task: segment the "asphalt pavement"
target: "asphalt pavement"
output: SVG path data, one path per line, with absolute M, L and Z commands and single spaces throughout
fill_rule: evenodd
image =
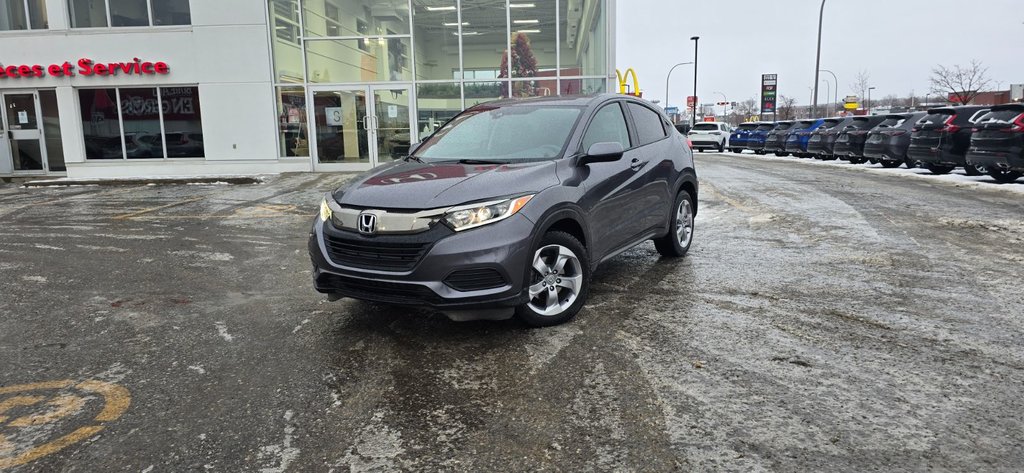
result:
M 596 272 L 589 302 L 577 319 L 563 326 L 533 330 L 514 321 L 457 323 L 427 311 L 346 300 L 330 303 L 312 290 L 305 246 L 309 225 L 321 195 L 352 176 L 341 174 L 300 174 L 271 177 L 261 184 L 32 188 L 0 183 L 0 471 L 175 471 L 908 471 L 912 470 L 1013 471 L 1024 465 L 1024 198 L 999 186 L 981 188 L 825 166 L 705 153 L 697 157 L 701 191 L 694 246 L 684 260 L 661 260 L 650 242 L 611 260 Z

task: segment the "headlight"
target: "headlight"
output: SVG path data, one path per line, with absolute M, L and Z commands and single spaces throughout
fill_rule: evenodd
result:
M 326 222 L 331 219 L 332 215 L 332 211 L 328 204 L 326 196 L 322 201 L 320 206 L 319 215 L 322 222 Z
M 534 195 L 530 195 L 507 200 L 475 204 L 453 208 L 446 213 L 443 219 L 446 224 L 456 231 L 461 231 L 500 221 L 510 217 L 518 212 Z

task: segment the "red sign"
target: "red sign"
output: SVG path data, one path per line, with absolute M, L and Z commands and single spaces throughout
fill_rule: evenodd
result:
M 147 75 L 165 75 L 169 73 L 170 69 L 167 63 L 158 61 L 154 62 L 140 60 L 139 58 L 134 58 L 129 62 L 98 63 L 88 58 L 81 58 L 74 64 L 67 62 L 45 66 L 40 64 L 30 65 L 6 65 L 0 66 L 0 79 L 35 78 L 41 78 L 48 75 L 54 77 L 72 77 L 77 75 L 88 76 Z
M 716 120 L 717 119 L 713 116 L 705 116 L 703 119 L 704 122 L 715 122 Z
M 687 99 L 687 107 L 690 108 L 694 108 L 696 104 L 697 100 L 697 96 L 688 96 Z

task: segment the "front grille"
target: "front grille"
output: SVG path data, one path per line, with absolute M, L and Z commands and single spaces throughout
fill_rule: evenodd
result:
M 466 292 L 498 288 L 506 285 L 507 283 L 503 275 L 495 269 L 489 268 L 480 268 L 476 269 L 471 269 L 459 270 L 452 273 L 444 280 L 445 284 L 453 289 Z
M 430 241 L 397 241 L 393 238 L 379 237 L 364 237 L 348 232 L 341 232 L 337 234 L 330 234 L 325 232 L 325 244 L 329 258 L 337 264 L 358 268 L 397 271 L 407 271 L 412 269 L 426 253 L 430 245 Z
M 320 275 L 317 280 L 317 287 L 328 292 L 339 293 L 346 296 L 361 299 L 387 303 L 415 305 L 440 303 L 443 299 L 427 287 L 423 285 L 386 282 L 360 279 L 326 273 Z

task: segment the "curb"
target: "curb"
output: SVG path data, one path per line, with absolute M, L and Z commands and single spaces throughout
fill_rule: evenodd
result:
M 197 177 L 193 178 L 185 177 L 157 178 L 122 178 L 86 179 L 60 179 L 31 181 L 23 183 L 22 187 L 28 188 L 51 187 L 84 186 L 128 186 L 151 185 L 178 185 L 201 184 L 232 185 L 244 185 L 259 184 L 263 182 L 263 178 L 252 176 L 222 176 L 218 177 Z

